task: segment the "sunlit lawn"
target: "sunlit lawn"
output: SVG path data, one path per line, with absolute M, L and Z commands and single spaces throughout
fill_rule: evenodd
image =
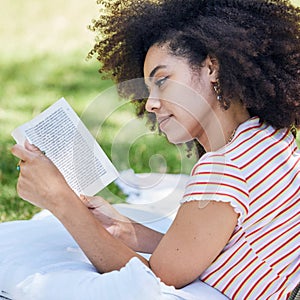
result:
M 2 0 L 0 14 L 0 78 L 1 82 L 0 97 L 0 222 L 18 219 L 27 219 L 40 210 L 18 198 L 15 188 L 18 174 L 16 169 L 17 159 L 11 155 L 10 150 L 14 142 L 10 134 L 13 129 L 30 119 L 61 97 L 64 96 L 82 118 L 113 162 L 120 171 L 131 168 L 136 172 L 153 172 L 188 173 L 196 157 L 188 160 L 185 155 L 185 149 L 170 145 L 165 138 L 152 133 L 144 126 L 143 121 L 136 122 L 133 108 L 124 102 L 111 98 L 109 93 L 112 83 L 102 80 L 97 70 L 98 64 L 95 59 L 86 61 L 86 56 L 93 43 L 93 35 L 87 29 L 90 20 L 96 16 L 98 8 L 93 0 L 42 1 L 38 0 L 23 1 Z M 102 195 L 108 195 L 111 202 L 123 201 L 124 196 L 113 183 Z
M 13 129 L 24 122 L 29 120 L 55 101 L 64 96 L 83 119 L 113 162 L 119 170 L 125 170 L 131 167 L 136 172 L 153 172 L 188 173 L 196 157 L 188 160 L 185 155 L 185 149 L 175 147 L 166 142 L 165 138 L 151 133 L 147 130 L 142 121 L 136 123 L 132 107 L 110 97 L 110 90 L 111 82 L 103 81 L 97 71 L 98 67 L 96 60 L 85 61 L 86 55 L 93 44 L 93 35 L 87 30 L 87 26 L 98 13 L 98 9 L 94 0 L 67 0 L 63 1 L 53 0 L 35 0 L 21 1 L 1 0 L 0 21 L 0 130 L 0 222 L 18 219 L 28 219 L 39 210 L 19 198 L 16 193 L 16 181 L 18 175 L 16 169 L 17 159 L 11 155 L 10 150 L 14 142 L 10 135 Z M 103 194 L 108 196 L 111 202 L 121 201 L 124 197 L 113 183 Z M 292 1 L 299 5 L 300 0 Z

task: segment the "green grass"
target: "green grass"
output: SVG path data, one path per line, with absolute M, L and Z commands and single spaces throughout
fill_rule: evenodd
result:
M 9 152 L 14 142 L 10 134 L 14 128 L 29 120 L 61 97 L 64 96 L 84 121 L 118 169 L 123 170 L 131 168 L 136 172 L 153 172 L 188 173 L 195 160 L 186 158 L 185 149 L 169 144 L 164 137 L 150 132 L 142 121 L 134 122 L 134 112 L 131 106 L 108 96 L 109 89 L 111 82 L 103 81 L 97 71 L 98 65 L 95 60 L 85 61 L 86 56 L 93 43 L 93 35 L 88 31 L 87 26 L 98 13 L 96 0 L 67 0 L 63 1 L 55 0 L 39 0 L 21 1 L 1 0 L 0 21 L 0 80 L 1 84 L 0 93 L 0 222 L 19 219 L 27 219 L 40 210 L 17 197 L 16 191 L 17 173 L 16 169 L 17 159 Z M 100 193 L 113 202 L 119 202 L 124 200 L 124 194 L 112 183 L 109 188 Z M 299 5 L 300 1 L 292 1 Z
M 39 210 L 31 205 L 19 199 L 15 189 L 18 174 L 16 169 L 17 159 L 11 155 L 10 150 L 14 142 L 10 134 L 14 128 L 29 120 L 62 96 L 64 96 L 83 120 L 120 171 L 131 168 L 136 172 L 166 172 L 177 173 L 183 171 L 182 160 L 187 160 L 184 156 L 184 150 L 169 144 L 165 138 L 151 132 L 147 128 L 142 120 L 136 122 L 133 106 L 114 97 L 108 99 L 100 92 L 110 90 L 111 82 L 102 80 L 97 71 L 97 63 L 90 61 L 86 63 L 84 54 L 73 52 L 64 57 L 53 54 L 41 55 L 20 59 L 0 60 L 0 79 L 3 84 L 4 88 L 0 90 L 0 124 L 1 128 L 0 137 L 0 153 L 1 157 L 0 168 L 0 222 L 4 221 L 29 218 Z M 124 200 L 124 194 L 112 183 L 108 188 L 101 193 L 112 202 L 119 202 Z M 109 113 L 105 115 L 100 108 L 96 110 L 91 106 L 95 103 L 107 107 Z M 134 130 L 138 130 L 136 135 L 131 128 L 125 128 L 128 122 L 134 122 Z M 185 167 L 184 171 L 188 172 L 189 167 Z
M 29 120 L 61 97 L 65 97 L 89 128 L 113 162 L 120 171 L 131 168 L 136 172 L 168 172 L 173 173 L 184 172 L 188 173 L 193 163 L 193 159 L 189 160 L 185 157 L 185 150 L 169 144 L 165 138 L 149 131 L 142 120 L 135 122 L 134 110 L 132 106 L 113 97 L 108 97 L 107 92 L 112 83 L 108 81 L 103 81 L 98 73 L 98 64 L 95 59 L 86 61 L 86 56 L 93 43 L 93 36 L 87 29 L 88 24 L 98 13 L 95 1 L 67 0 L 62 2 L 57 0 L 45 0 L 18 1 L 2 0 L 0 14 L 0 42 L 2 46 L 0 50 L 0 159 L 0 222 L 21 219 L 27 219 L 40 210 L 20 199 L 16 192 L 16 186 L 18 173 L 16 169 L 17 159 L 9 152 L 14 142 L 10 134 L 14 128 Z M 123 202 L 125 195 L 112 183 L 107 189 L 103 190 L 100 194 L 106 197 L 112 202 Z

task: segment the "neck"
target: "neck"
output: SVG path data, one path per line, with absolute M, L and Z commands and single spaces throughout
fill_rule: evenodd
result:
M 229 109 L 225 111 L 220 109 L 215 115 L 214 120 L 210 120 L 207 124 L 205 129 L 205 133 L 199 138 L 199 141 L 203 146 L 207 152 L 215 151 L 221 148 L 227 144 L 232 140 L 237 129 L 240 124 L 244 122 L 250 118 L 248 111 L 242 106 L 236 107 L 235 108 L 233 104 Z

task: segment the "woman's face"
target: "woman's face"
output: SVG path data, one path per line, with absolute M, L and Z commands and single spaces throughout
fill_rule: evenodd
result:
M 211 122 L 216 122 L 216 116 L 215 112 L 219 107 L 214 93 L 212 87 L 212 82 L 216 82 L 216 71 L 213 64 L 209 58 L 204 61 L 198 71 L 193 71 L 190 67 L 186 59 L 171 55 L 166 46 L 158 46 L 154 45 L 149 50 L 145 59 L 144 68 L 144 72 L 145 82 L 149 90 L 149 97 L 146 104 L 147 111 L 155 113 L 161 131 L 165 133 L 169 141 L 175 144 L 183 143 L 196 138 L 200 140 L 203 135 L 206 135 L 206 130 Z

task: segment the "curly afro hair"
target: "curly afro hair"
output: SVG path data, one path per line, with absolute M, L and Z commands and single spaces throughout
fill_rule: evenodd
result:
M 285 0 L 97 0 L 102 9 L 98 20 L 94 20 L 90 27 L 97 35 L 96 43 L 89 54 L 90 57 L 96 55 L 101 64 L 99 71 L 111 78 L 119 85 L 119 92 L 122 97 L 128 98 L 132 97 L 147 98 L 148 91 L 145 86 L 139 86 L 140 90 L 130 83 L 130 79 L 142 78 L 144 59 L 149 48 L 154 44 L 162 44 L 167 43 L 171 54 L 183 57 L 187 59 L 191 67 L 200 65 L 207 56 L 215 57 L 219 63 L 219 81 L 222 88 L 223 97 L 227 99 L 238 99 L 243 102 L 252 116 L 257 116 L 277 128 L 299 125 L 300 103 L 300 9 Z M 145 112 L 144 101 L 137 101 L 138 110 L 137 114 L 141 115 Z

